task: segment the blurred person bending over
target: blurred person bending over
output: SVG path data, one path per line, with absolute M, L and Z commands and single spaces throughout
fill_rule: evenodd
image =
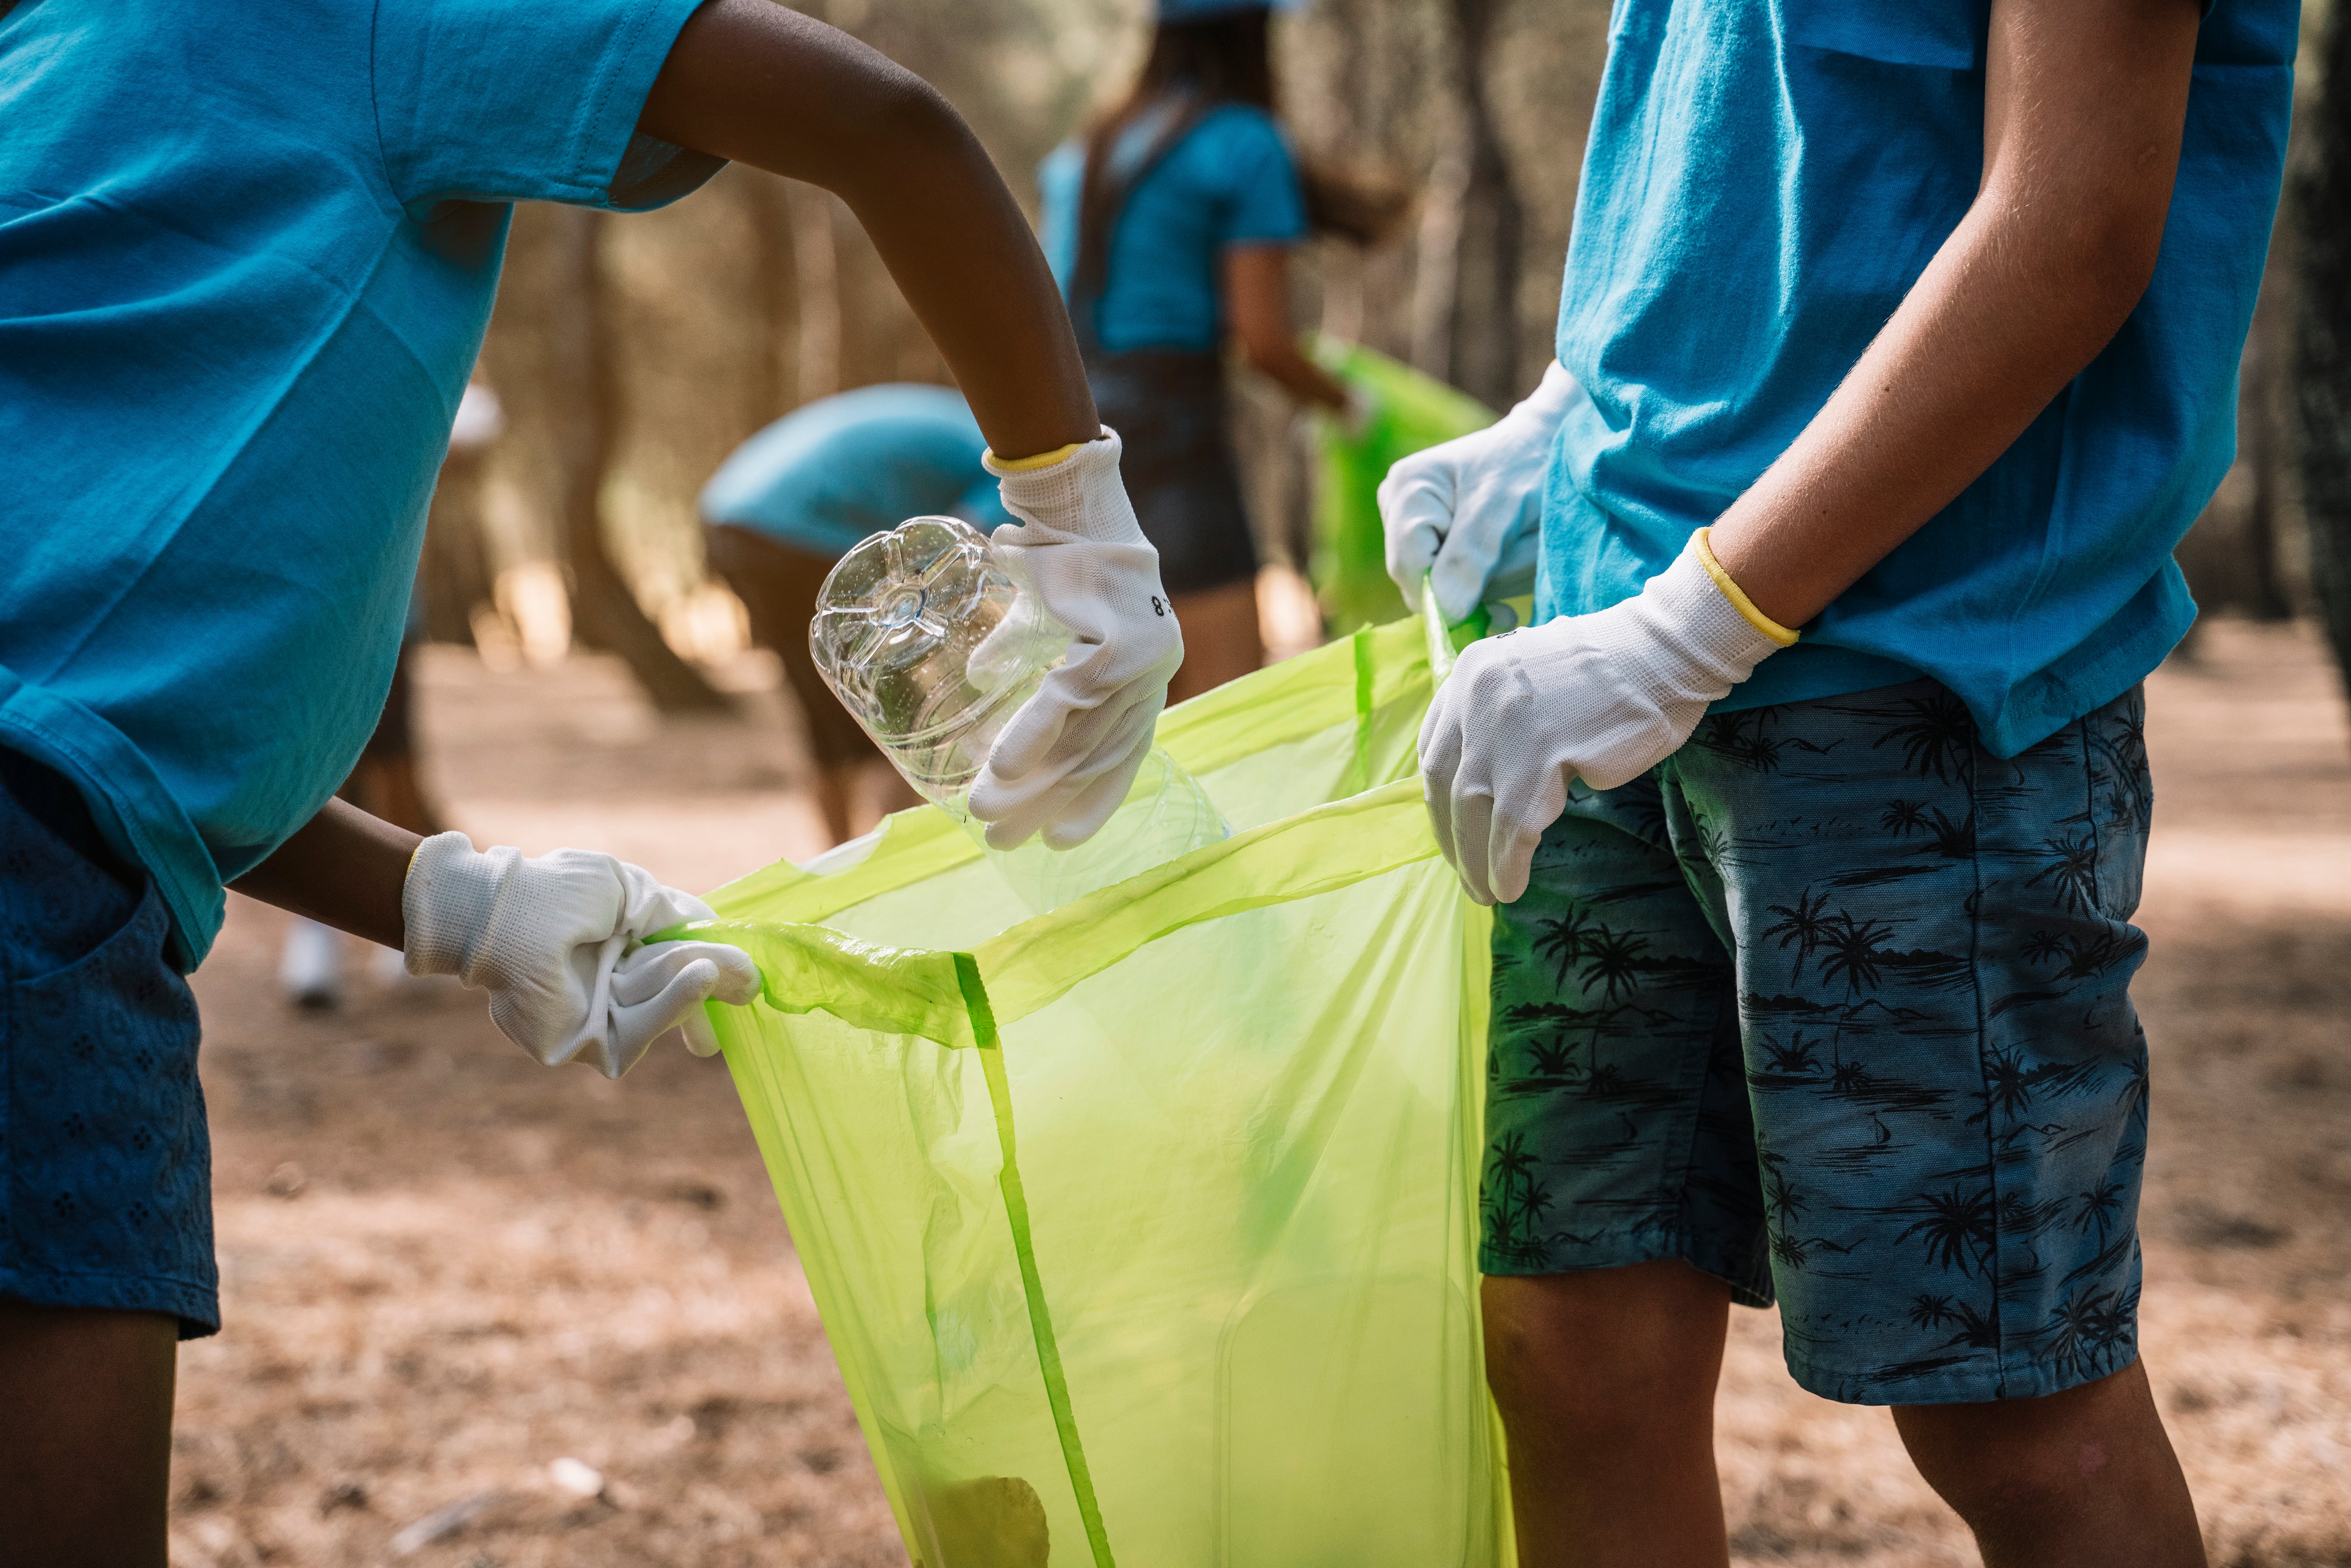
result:
M 803 713 L 814 765 L 819 803 L 833 843 L 867 830 L 880 814 L 920 800 L 831 693 L 815 666 L 809 637 L 819 589 L 834 564 L 862 538 L 918 516 L 955 516 L 987 533 L 1011 520 L 1002 507 L 998 482 L 984 467 L 987 443 L 965 400 L 950 388 L 895 382 L 869 386 L 812 402 L 765 427 L 727 457 L 699 497 L 707 560 L 747 607 L 754 643 L 774 650 Z
M 2291 105 L 2296 0 L 1984 0 L 1936 6 L 1619 0 L 1577 202 L 1552 363 L 1536 393 L 1493 428 L 1400 462 L 1381 489 L 1393 572 L 1408 589 L 1426 570 L 1458 619 L 1533 538 L 1539 624 L 1469 647 L 1431 706 L 1419 748 L 1436 831 L 1474 897 L 1498 905 L 1482 1250 L 1489 1373 L 1507 1428 L 1521 1563 L 1719 1566 L 1728 1562 L 1711 1425 L 1729 1305 L 1777 1303 L 1791 1375 L 1823 1398 L 1885 1406 L 1922 1474 L 1970 1525 L 1988 1566 L 2184 1568 L 2204 1562 L 2192 1503 L 2140 1364 L 2137 1205 L 2148 1133 L 2147 1055 L 2126 988 L 2147 943 L 2132 925 L 2150 821 L 2141 685 L 2195 614 L 2171 551 L 2231 465 L 2238 363 L 2266 256 Z
M 1233 337 L 1250 363 L 1307 404 L 1360 422 L 1368 403 L 1301 354 L 1289 299 L 1289 256 L 1310 230 L 1310 205 L 1342 233 L 1370 239 L 1389 217 L 1329 180 L 1304 181 L 1275 111 L 1268 0 L 1159 0 L 1151 49 L 1134 88 L 1082 140 L 1061 146 L 1040 167 L 1043 242 L 1070 307 L 1098 406 L 1125 438 L 1124 476 L 1186 630 L 1187 655 L 1170 693 L 1178 701 L 1258 668 L 1264 659 L 1253 586 L 1259 564 L 1230 444 L 1220 350 Z
M 497 1026 L 542 1062 L 582 1060 L 616 1077 L 674 1024 L 714 1048 L 703 1001 L 750 1002 L 762 977 L 736 947 L 646 938 L 708 914 L 700 902 L 606 854 L 478 852 L 458 833 L 423 837 L 334 798 L 381 712 L 398 654 L 430 490 L 489 315 L 514 201 L 640 211 L 687 194 L 732 158 L 831 189 L 855 213 L 958 380 L 996 452 L 1031 589 L 1077 636 L 1069 658 L 1007 727 L 975 787 L 972 808 L 1005 839 L 1092 832 L 1138 766 L 1182 647 L 1050 277 L 1020 211 L 962 120 L 926 85 L 844 35 L 766 0 L 258 0 L 225 9 L 142 0 L 24 0 L 0 16 L 0 444 L 11 461 L 0 502 L 0 1557 L 49 1568 L 162 1568 L 176 1342 L 220 1326 L 192 971 L 220 930 L 227 886 L 404 952 L 409 968 L 485 987 Z

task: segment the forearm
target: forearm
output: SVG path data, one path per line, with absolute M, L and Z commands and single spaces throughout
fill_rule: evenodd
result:
M 1790 627 L 1810 620 L 1979 477 L 2106 344 L 2137 304 L 2153 270 L 2177 163 L 2197 14 L 2188 0 L 2095 0 L 2059 27 L 2041 26 L 2040 0 L 2008 0 L 1996 9 L 1987 93 L 1987 171 L 1976 202 L 1852 372 L 1792 445 L 1716 523 L 1710 542 L 1722 566 L 1766 614 Z
M 1301 401 L 1332 411 L 1343 410 L 1348 402 L 1345 387 L 1305 356 L 1290 339 L 1284 338 L 1274 343 L 1244 343 L 1244 352 L 1250 365 Z
M 1231 333 L 1249 363 L 1299 399 L 1333 411 L 1345 408 L 1347 389 L 1301 352 L 1291 314 L 1289 273 L 1290 246 L 1285 244 L 1246 244 L 1230 246 L 1223 255 L 1220 279 L 1222 303 Z
M 946 361 L 993 450 L 1013 458 L 1093 438 L 1100 426 L 1060 293 L 1018 205 L 968 127 L 933 89 L 850 37 L 767 0 L 712 0 L 686 24 L 646 103 L 641 128 L 666 141 L 816 184 L 838 194 L 863 225 L 904 297 Z
M 400 951 L 405 945 L 402 894 L 411 861 L 421 840 L 419 835 L 380 820 L 339 799 L 335 799 L 260 864 L 230 884 L 236 892 Z

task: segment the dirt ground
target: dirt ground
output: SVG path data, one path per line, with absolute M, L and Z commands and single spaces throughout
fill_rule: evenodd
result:
M 355 946 L 346 1007 L 330 1014 L 292 1012 L 273 982 L 281 916 L 238 899 L 201 975 L 226 1331 L 183 1352 L 172 1528 L 176 1568 L 265 1563 L 518 1568 L 532 1564 L 882 1564 L 905 1562 L 726 1072 L 671 1050 L 612 1085 L 583 1070 L 543 1071 L 495 1034 L 476 998 L 441 984 L 380 980 Z M 2145 1354 L 2197 1494 L 2216 1563 L 2351 1566 L 2351 736 L 2331 676 L 2306 631 L 2221 624 L 2150 684 L 2158 821 L 2143 915 L 2154 949 L 2137 990 L 2156 1056 L 2154 1144 L 2146 1197 Z M 577 657 L 554 671 L 492 675 L 467 653 L 433 650 L 421 698 L 434 779 L 454 820 L 481 842 L 606 847 L 693 889 L 819 846 L 792 719 L 756 661 L 736 671 L 752 722 L 662 726 L 608 663 Z M 1739 1561 L 1872 1567 L 1975 1561 L 1962 1530 L 1908 1469 L 1885 1412 L 1842 1408 L 1799 1392 L 1782 1371 L 1773 1317 L 1739 1313 L 1721 1404 L 1721 1456 Z

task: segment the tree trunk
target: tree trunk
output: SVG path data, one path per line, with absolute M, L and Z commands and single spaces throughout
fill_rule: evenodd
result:
M 667 645 L 609 556 L 600 503 L 611 461 L 620 416 L 620 390 L 611 344 L 600 256 L 605 217 L 586 209 L 568 209 L 561 254 L 565 299 L 561 382 L 573 404 L 562 450 L 561 538 L 571 580 L 573 636 L 583 646 L 621 655 L 658 710 L 664 712 L 733 712 L 733 704 Z
M 2330 643 L 2347 683 L 2351 683 L 2351 5 L 2337 0 L 2325 29 L 2320 48 L 2321 96 L 2310 117 L 2313 157 L 2295 191 L 2302 255 L 2295 364 L 2295 399 L 2300 417 L 2302 487 L 2311 537 L 2313 577 Z
M 1487 89 L 1487 53 L 1502 0 L 1449 0 L 1457 31 L 1460 90 L 1465 110 L 1468 169 L 1461 194 L 1449 350 L 1451 382 L 1498 409 L 1520 399 L 1518 306 L 1522 268 L 1523 214 Z

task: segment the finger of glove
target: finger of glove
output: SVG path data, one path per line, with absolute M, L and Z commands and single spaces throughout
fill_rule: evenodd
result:
M 705 1058 L 720 1054 L 722 1048 L 705 1005 L 690 1009 L 681 1021 L 680 1027 L 690 1053 L 697 1057 Z
M 1082 827 L 1083 816 L 1072 803 L 1114 769 L 1125 767 L 1128 779 L 1148 748 L 1154 722 L 1165 697 L 1159 691 L 1144 691 L 1102 717 L 1107 721 L 1101 742 L 1084 752 L 1072 743 L 1055 765 L 1007 783 L 985 770 L 973 788 L 969 806 L 975 818 L 989 824 L 986 840 L 991 848 L 1008 852 L 1064 819 Z M 1079 838 L 1065 839 L 1049 831 L 1048 839 L 1065 848 L 1097 830 L 1087 827 Z M 1120 787 L 1117 800 L 1123 800 L 1126 786 Z
M 609 1035 L 621 1060 L 633 1061 L 661 1033 L 681 1022 L 687 1013 L 709 999 L 720 978 L 719 967 L 707 957 L 697 957 L 679 968 L 653 998 L 632 1006 L 615 1006 L 611 1010 Z
M 1419 575 L 1429 571 L 1438 558 L 1453 515 L 1451 485 L 1439 482 L 1445 476 L 1405 476 L 1401 482 L 1395 469 L 1378 490 L 1384 528 L 1385 564 L 1390 577 L 1408 597 L 1416 591 Z
M 1008 685 L 1025 672 L 1062 653 L 1069 640 L 1065 630 L 1050 624 L 1025 592 L 973 651 L 967 663 L 966 680 L 982 693 L 993 693 Z
M 1525 893 L 1531 875 L 1531 858 L 1541 839 L 1541 828 L 1531 829 L 1527 821 L 1515 813 L 1499 808 L 1495 810 L 1489 829 L 1487 862 L 1487 888 L 1492 903 L 1513 904 Z
M 621 907 L 614 929 L 633 942 L 664 929 L 691 921 L 715 918 L 715 913 L 697 897 L 664 884 L 647 870 L 633 863 L 606 857 L 622 893 Z
M 993 744 L 982 774 L 990 800 L 1005 787 L 1019 788 L 1030 774 L 1042 774 L 1050 786 L 1108 746 L 1123 747 L 1138 704 L 1164 705 L 1166 684 L 1181 659 L 1180 646 L 1139 674 L 1115 685 L 1095 681 L 1084 667 L 1065 665 L 1049 674 L 1037 694 L 1010 719 Z M 986 821 L 996 817 L 975 800 L 974 813 Z
M 1454 538 L 1448 538 L 1429 572 L 1430 581 L 1440 612 L 1447 625 L 1456 625 L 1468 619 L 1486 595 L 1492 562 L 1479 549 L 1464 546 L 1458 549 Z
M 640 946 L 615 966 L 609 990 L 613 1003 L 623 1008 L 641 1005 L 655 997 L 690 966 L 701 964 L 710 966 L 711 995 L 728 1005 L 742 1005 L 758 995 L 761 978 L 758 967 L 747 953 L 726 943 L 682 940 Z
M 1079 791 L 1044 828 L 1042 836 L 1049 847 L 1066 851 L 1090 839 L 1104 826 L 1126 799 L 1149 747 L 1147 736 L 1125 758 Z
M 1495 901 L 1491 887 L 1490 863 L 1495 802 L 1491 795 L 1482 789 L 1460 788 L 1458 782 L 1450 800 L 1457 855 L 1452 861 L 1468 895 L 1479 904 L 1490 906 Z
M 1453 789 L 1460 760 L 1461 748 L 1459 732 L 1447 702 L 1448 687 L 1440 688 L 1425 719 L 1418 740 L 1425 803 L 1429 813 L 1433 833 L 1445 858 L 1458 866 L 1453 804 Z

